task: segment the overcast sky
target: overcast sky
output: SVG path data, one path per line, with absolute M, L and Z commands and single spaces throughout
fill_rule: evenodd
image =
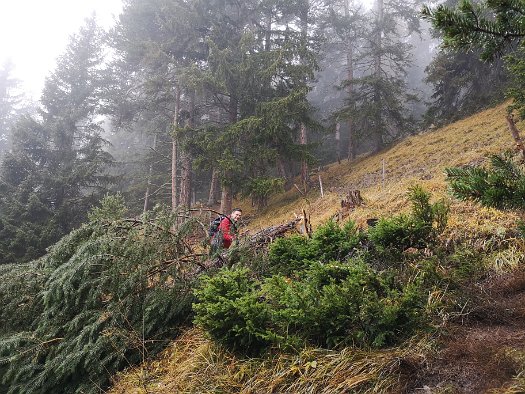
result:
M 99 25 L 107 28 L 113 24 L 122 7 L 122 0 L 0 0 L 0 61 L 2 65 L 9 57 L 14 64 L 14 76 L 22 81 L 24 90 L 38 100 L 46 76 L 55 68 L 57 57 L 63 53 L 68 42 L 69 36 L 76 33 L 86 18 L 91 16 L 95 11 Z

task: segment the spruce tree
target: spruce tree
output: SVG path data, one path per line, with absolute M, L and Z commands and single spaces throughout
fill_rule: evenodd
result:
M 0 159 L 2 158 L 5 152 L 9 150 L 11 129 L 18 117 L 23 111 L 23 97 L 19 89 L 19 81 L 13 77 L 13 65 L 10 61 L 6 61 L 0 69 Z
M 520 64 L 523 57 L 523 39 L 525 35 L 525 29 L 523 25 L 523 13 L 525 9 L 523 2 L 512 0 L 486 0 L 478 3 L 468 0 L 459 3 L 455 8 L 445 5 L 440 5 L 434 8 L 426 5 L 421 12 L 443 36 L 442 47 L 447 48 L 452 48 L 467 52 L 479 49 L 481 61 L 491 61 L 510 53 L 511 55 L 507 57 L 509 69 L 512 74 L 513 82 L 510 87 L 523 85 L 524 78 Z M 525 103 L 520 89 L 511 88 L 508 93 L 515 101 L 508 110 L 517 110 L 521 117 L 525 117 Z
M 13 133 L 12 150 L 2 161 L 0 201 L 2 205 L 0 220 L 3 225 L 1 263 L 23 262 L 42 255 L 45 248 L 82 223 L 90 206 L 96 202 L 106 191 L 112 179 L 104 173 L 113 160 L 103 149 L 105 144 L 97 118 L 102 82 L 100 71 L 102 59 L 101 34 L 92 18 L 71 40 L 64 55 L 59 59 L 56 70 L 46 81 L 41 100 L 41 119 L 27 117 L 18 122 Z
M 154 355 L 164 348 L 190 319 L 193 281 L 199 272 L 199 257 L 190 248 L 186 238 L 199 227 L 193 219 L 174 227 L 175 217 L 162 209 L 138 219 L 123 219 L 126 210 L 121 197 L 112 195 L 104 200 L 102 206 L 93 210 L 89 216 L 89 222 L 65 236 L 41 259 L 26 265 L 16 265 L 0 270 L 0 302 L 3 306 L 1 313 L 3 330 L 0 336 L 0 378 L 6 393 L 98 393 L 108 387 L 112 375 L 117 371 L 143 361 L 148 356 Z

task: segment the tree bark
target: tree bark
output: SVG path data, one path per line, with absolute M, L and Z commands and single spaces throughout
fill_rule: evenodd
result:
M 175 95 L 175 109 L 173 125 L 174 127 L 172 138 L 172 147 L 171 170 L 171 196 L 172 210 L 175 211 L 178 205 L 177 180 L 177 156 L 178 144 L 176 132 L 177 132 L 180 109 L 180 89 L 177 84 L 175 87 L 176 90 Z
M 341 161 L 341 147 L 340 128 L 340 122 L 337 122 L 335 128 L 335 134 L 336 146 L 336 150 L 337 160 L 340 165 Z
M 302 182 L 303 190 L 306 193 L 308 190 L 308 165 L 305 159 L 304 158 L 301 162 L 301 178 Z M 300 132 L 300 145 L 306 146 L 307 142 L 307 131 L 306 127 L 304 123 L 301 123 Z
M 301 25 L 301 35 L 303 40 L 306 46 L 308 39 L 308 8 L 306 5 L 301 11 L 300 21 Z M 304 158 L 301 162 L 301 177 L 303 189 L 305 193 L 308 191 L 308 164 Z M 301 122 L 300 129 L 300 144 L 304 146 L 307 144 L 307 129 L 305 124 Z M 306 84 L 307 82 L 306 80 L 302 81 Z M 305 60 L 301 59 L 302 63 Z
M 228 185 L 223 185 L 222 189 L 221 198 L 221 203 L 220 212 L 226 214 L 230 214 L 230 213 L 232 209 L 232 196 L 231 187 Z
M 286 168 L 286 165 L 283 159 L 279 154 L 276 159 L 276 164 L 279 174 L 285 181 L 285 188 L 288 188 L 290 185 L 290 180 L 291 182 L 290 176 Z
M 227 181 L 222 185 L 221 204 L 220 210 L 222 213 L 229 214 L 232 208 L 232 185 L 228 182 L 233 182 L 231 174 L 226 174 Z M 233 92 L 232 94 L 231 92 L 228 111 L 229 117 L 229 123 L 233 124 L 237 121 L 238 113 L 238 99 Z
M 148 173 L 147 186 L 144 199 L 144 204 L 143 211 L 144 215 L 146 213 L 148 209 L 150 193 L 151 185 L 151 181 L 153 169 L 153 165 L 151 164 L 150 164 Z M 156 150 L 157 140 L 157 134 L 154 134 L 153 148 L 154 152 Z
M 375 46 L 374 73 L 376 81 L 374 96 L 374 102 L 376 106 L 376 112 L 374 122 L 373 137 L 374 147 L 374 151 L 377 152 L 382 149 L 383 145 L 382 134 L 382 123 L 381 119 L 382 115 L 381 106 L 381 96 L 379 88 L 379 81 L 381 80 L 382 42 L 383 22 L 384 4 L 383 0 L 376 0 L 376 29 Z
M 211 207 L 215 204 L 217 193 L 217 189 L 219 177 L 219 173 L 217 169 L 214 168 L 212 171 L 212 178 L 211 176 L 209 195 L 208 197 L 207 206 Z
M 180 205 L 184 207 L 190 208 L 191 204 L 192 166 L 192 158 L 189 152 L 183 151 L 181 161 L 181 175 L 180 198 Z M 195 121 L 194 117 L 195 109 L 195 92 L 196 91 L 192 90 L 189 95 L 189 116 L 186 125 L 187 128 L 193 129 L 195 126 Z
M 266 16 L 265 36 L 265 51 L 267 52 L 271 50 L 271 34 L 272 18 L 272 14 L 270 10 Z
M 347 89 L 349 104 L 352 110 L 354 106 L 353 91 L 353 81 L 354 77 L 353 58 L 353 41 L 351 37 L 347 37 L 347 82 Z M 353 127 L 353 120 L 351 115 L 347 120 L 348 132 L 348 147 L 347 158 L 350 162 L 355 159 L 355 139 Z M 348 20 L 350 16 L 349 4 L 349 0 L 345 0 L 344 3 L 345 12 L 345 16 Z M 339 159 L 339 153 L 338 155 L 338 161 Z

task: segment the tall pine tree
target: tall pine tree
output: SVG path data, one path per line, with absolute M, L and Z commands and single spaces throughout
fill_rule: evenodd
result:
M 56 70 L 46 81 L 41 100 L 42 106 L 41 119 L 25 118 L 17 124 L 13 137 L 13 149 L 3 160 L 1 178 L 2 192 L 0 196 L 2 211 L 0 219 L 2 223 L 2 263 L 28 260 L 42 254 L 48 246 L 80 224 L 84 219 L 88 210 L 106 191 L 111 178 L 104 173 L 113 160 L 104 150 L 104 141 L 101 136 L 101 128 L 97 119 L 97 112 L 100 102 L 100 90 L 103 83 L 100 73 L 102 62 L 101 35 L 93 18 L 72 38 L 64 55 L 59 59 Z

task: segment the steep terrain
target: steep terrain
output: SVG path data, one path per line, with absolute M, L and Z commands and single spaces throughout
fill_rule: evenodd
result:
M 316 187 L 305 196 L 295 188 L 274 198 L 264 212 L 255 212 L 247 207 L 247 225 L 243 231 L 249 233 L 270 225 L 286 222 L 306 211 L 315 226 L 337 215 L 348 190 L 360 190 L 365 204 L 349 213 L 349 217 L 364 227 L 366 220 L 405 211 L 408 207 L 405 196 L 408 186 L 418 183 L 435 196 L 450 198 L 451 209 L 448 225 L 442 237 L 443 245 L 451 248 L 460 242 L 487 256 L 483 261 L 484 273 L 479 276 L 471 266 L 465 275 L 472 277 L 471 287 L 462 289 L 469 297 L 452 313 L 444 313 L 438 330 L 427 336 L 423 335 L 399 347 L 383 350 L 368 351 L 351 349 L 332 351 L 305 349 L 297 355 L 273 354 L 262 360 L 240 359 L 212 343 L 200 330 L 192 328 L 174 342 L 160 358 L 132 369 L 118 377 L 111 393 L 238 393 L 305 393 L 390 392 L 467 393 L 516 393 L 525 391 L 525 300 L 524 241 L 517 238 L 513 229 L 520 215 L 514 212 L 503 212 L 453 200 L 447 194 L 444 173 L 445 167 L 484 163 L 488 155 L 512 149 L 514 144 L 505 124 L 505 104 L 445 127 L 408 138 L 376 155 L 359 158 L 356 162 L 333 164 L 323 169 L 311 181 L 317 182 L 322 179 L 324 195 Z M 442 293 L 428 296 L 443 297 Z

